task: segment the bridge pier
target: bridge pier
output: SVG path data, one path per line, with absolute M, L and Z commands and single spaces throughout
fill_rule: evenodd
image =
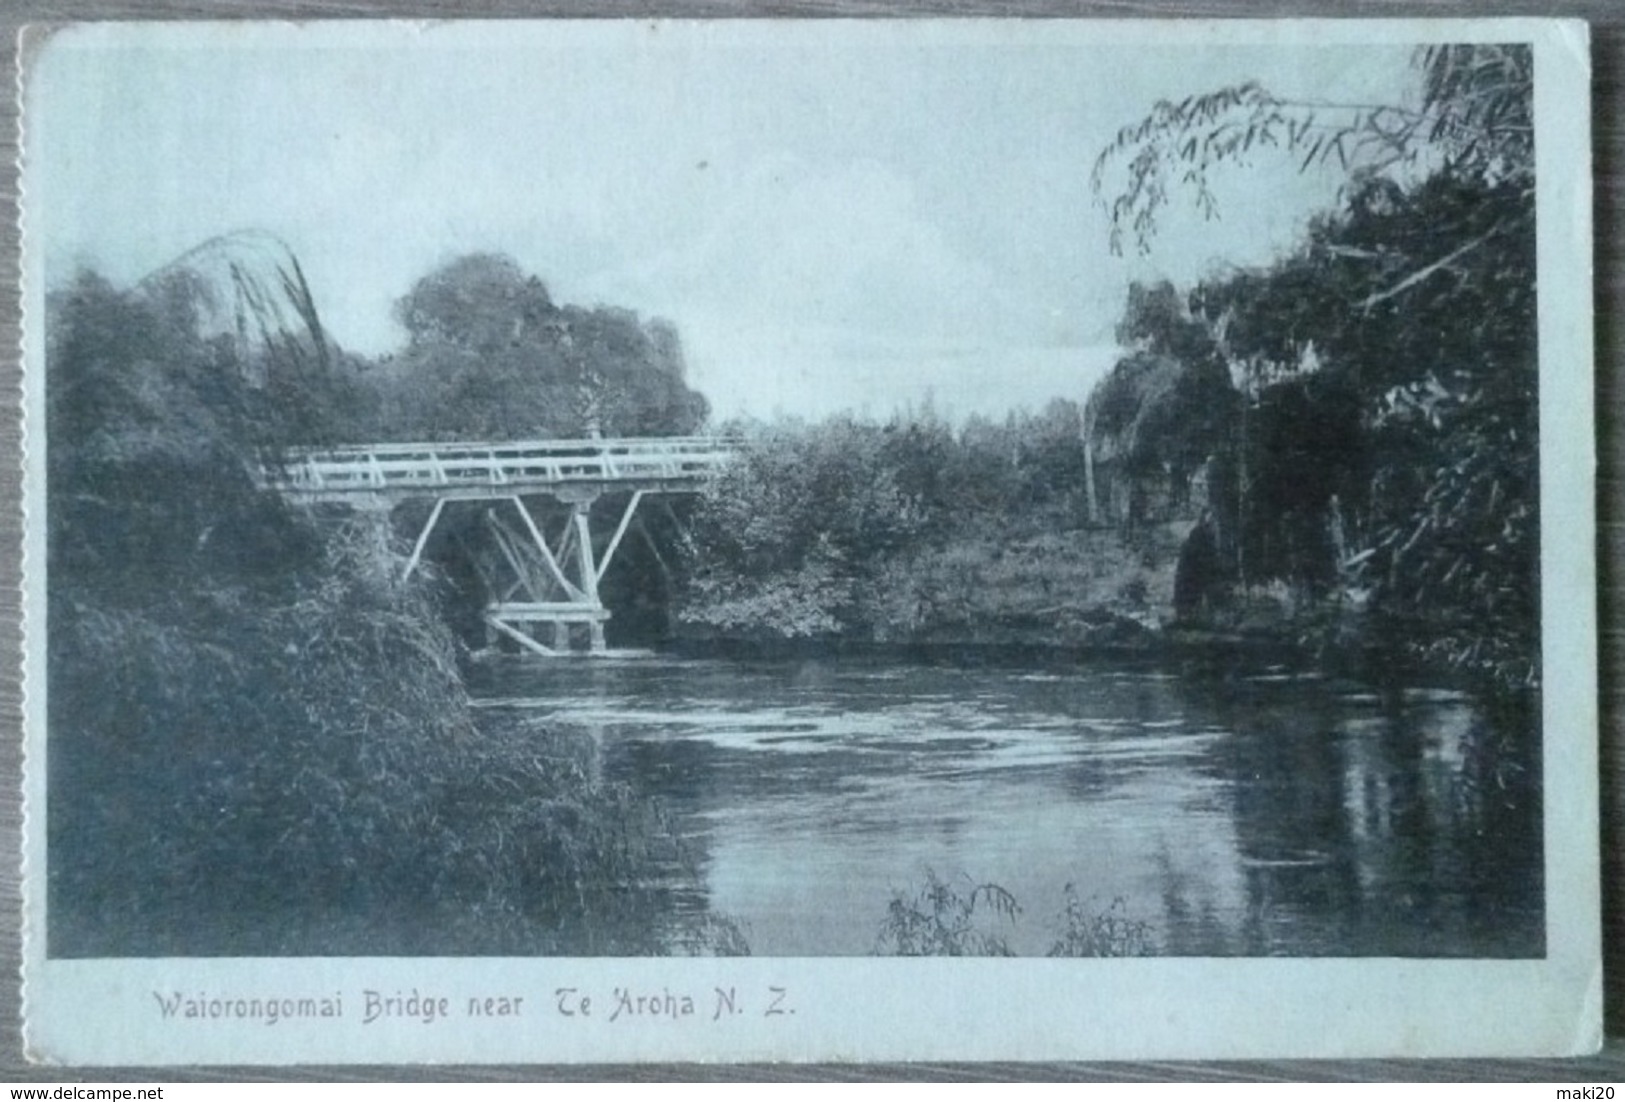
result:
M 552 657 L 571 651 L 574 626 L 585 626 L 588 653 L 601 654 L 607 650 L 604 623 L 612 616 L 600 597 L 599 584 L 628 530 L 645 491 L 634 490 L 600 558 L 592 536 L 592 507 L 601 495 L 598 491 L 575 488 L 548 495 L 568 506 L 568 518 L 556 544 L 550 544 L 523 496 L 514 494 L 475 499 L 486 503 L 484 523 L 507 571 L 506 577 L 483 572 L 492 598 L 484 614 L 488 626 L 532 652 Z M 421 565 L 423 554 L 451 499 L 438 497 L 415 541 L 403 575 L 408 578 Z M 518 531 L 497 509 L 500 504 L 510 503 L 523 524 Z M 547 644 L 538 638 L 550 625 Z M 527 600 L 510 599 L 522 591 Z
M 578 553 L 578 572 L 583 606 L 602 611 L 603 617 L 588 620 L 589 648 L 591 653 L 603 653 L 606 649 L 603 621 L 610 615 L 602 604 L 598 590 L 600 570 L 595 561 L 590 529 L 590 507 L 598 495 L 594 493 L 588 499 L 571 501 L 571 520 L 576 532 L 576 546 Z M 609 561 L 607 556 L 604 565 Z

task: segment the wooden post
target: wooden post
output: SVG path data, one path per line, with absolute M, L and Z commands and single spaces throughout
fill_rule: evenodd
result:
M 494 616 L 488 615 L 485 619 L 488 624 L 503 634 L 513 639 L 527 649 L 546 657 L 558 657 L 558 652 L 541 644 L 526 634 L 512 627 Z
M 437 498 L 429 516 L 415 543 L 411 555 L 402 575 L 403 581 L 411 577 L 419 562 L 428 540 L 437 523 L 445 504 L 446 498 Z
M 665 556 L 649 531 L 642 517 L 634 519 L 634 527 L 655 561 L 660 571 L 662 580 L 669 590 L 675 583 L 673 572 Z
M 693 537 L 687 527 L 678 515 L 665 495 L 655 498 L 672 524 L 681 546 L 686 550 L 691 550 L 694 545 Z
M 598 590 L 598 571 L 595 563 L 591 540 L 589 515 L 591 502 L 571 502 L 572 520 L 576 533 L 576 546 L 584 603 L 602 608 Z M 590 648 L 594 653 L 601 653 L 607 648 L 601 620 L 589 622 Z
M 1094 418 L 1086 405 L 1083 418 L 1083 435 L 1086 496 L 1089 524 L 1094 527 L 1100 523 L 1100 517 L 1093 459 Z
M 617 527 L 597 566 L 595 582 L 601 581 L 618 547 L 624 536 L 645 491 L 637 490 L 633 494 Z
M 518 585 L 523 587 L 533 600 L 543 600 L 547 594 L 538 591 L 537 586 L 532 583 L 530 572 L 526 570 L 514 547 L 515 541 L 492 510 L 487 510 L 485 518 L 497 546 L 518 580 Z
M 556 544 L 555 559 L 561 563 L 567 560 L 573 548 L 574 528 L 573 517 L 567 515 Z
M 543 538 L 521 497 L 516 495 L 511 498 L 522 517 L 533 540 L 550 571 L 566 593 L 579 599 L 584 596 L 583 590 L 575 586 L 567 577 Z

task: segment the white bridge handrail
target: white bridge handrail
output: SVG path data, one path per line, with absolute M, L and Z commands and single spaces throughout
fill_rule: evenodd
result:
M 368 444 L 289 449 L 278 462 L 261 467 L 261 483 L 294 495 L 312 495 L 489 487 L 518 487 L 572 483 L 672 481 L 696 482 L 714 475 L 737 451 L 738 442 L 727 438 L 699 436 L 482 442 L 470 441 Z

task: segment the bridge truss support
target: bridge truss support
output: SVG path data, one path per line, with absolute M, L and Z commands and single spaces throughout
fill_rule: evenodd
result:
M 481 571 L 492 599 L 484 611 L 484 621 L 491 629 L 533 653 L 551 657 L 571 652 L 574 629 L 584 627 L 588 653 L 600 654 L 606 651 L 604 624 L 611 615 L 600 599 L 599 585 L 619 548 L 647 491 L 634 489 L 601 553 L 594 546 L 591 509 L 601 493 L 592 488 L 561 487 L 548 497 L 565 508 L 564 524 L 557 538 L 549 542 L 534 510 L 520 494 L 438 497 L 415 541 L 404 575 L 408 577 L 418 569 L 430 540 L 449 503 L 468 500 L 484 510 L 483 524 L 496 551 L 496 569 Z

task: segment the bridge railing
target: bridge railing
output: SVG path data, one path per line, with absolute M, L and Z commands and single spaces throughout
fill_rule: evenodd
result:
M 261 478 L 265 485 L 296 495 L 427 491 L 485 488 L 518 488 L 577 483 L 697 482 L 714 475 L 737 450 L 736 442 L 720 437 L 663 437 L 645 438 L 487 442 L 398 443 L 290 449 L 278 463 L 262 467 Z

